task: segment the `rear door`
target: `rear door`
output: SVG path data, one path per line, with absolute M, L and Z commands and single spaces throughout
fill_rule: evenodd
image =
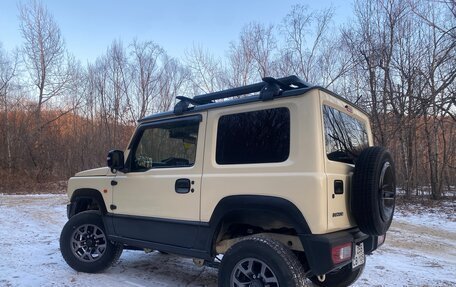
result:
M 327 97 L 322 104 L 322 112 L 324 131 L 325 153 L 325 168 L 327 177 L 328 195 L 328 231 L 334 231 L 351 227 L 354 223 L 350 215 L 350 201 L 351 179 L 356 159 L 362 150 L 369 146 L 369 134 L 367 118 L 365 115 L 351 107 L 344 102 L 333 98 L 328 95 L 323 95 Z

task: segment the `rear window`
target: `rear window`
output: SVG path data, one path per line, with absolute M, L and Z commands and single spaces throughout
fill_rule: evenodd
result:
M 234 164 L 273 163 L 286 161 L 288 159 L 290 148 L 290 114 L 288 108 L 276 108 L 221 116 L 218 123 L 216 153 L 216 162 L 221 165 Z
M 362 122 L 352 117 L 345 113 L 331 107 L 324 105 L 323 108 L 326 153 L 329 160 L 353 164 L 355 163 L 356 159 L 362 150 L 368 147 L 368 138 L 366 128 Z

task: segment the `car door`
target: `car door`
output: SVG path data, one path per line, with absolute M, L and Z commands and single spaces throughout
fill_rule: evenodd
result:
M 201 114 L 146 123 L 139 126 L 131 142 L 126 162 L 126 172 L 118 172 L 113 183 L 113 223 L 115 232 L 118 236 L 138 240 L 185 247 L 191 247 L 197 233 L 197 223 L 200 219 L 200 196 L 206 116 L 206 112 Z
M 325 149 L 326 153 L 325 160 L 325 167 L 327 176 L 328 196 L 328 230 L 335 230 L 343 228 L 348 228 L 354 225 L 354 222 L 350 216 L 350 203 L 351 177 L 353 173 L 356 158 L 362 150 L 369 146 L 369 142 L 367 121 L 363 118 L 361 113 L 339 102 L 333 100 L 333 102 L 325 101 L 322 106 L 324 133 Z

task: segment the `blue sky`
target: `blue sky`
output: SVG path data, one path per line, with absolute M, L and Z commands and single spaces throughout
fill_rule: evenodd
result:
M 137 0 L 124 1 L 116 0 L 77 0 L 69 1 L 49 0 L 43 2 L 54 17 L 65 39 L 68 50 L 83 62 L 87 61 L 93 61 L 97 56 L 102 55 L 114 39 L 121 39 L 125 44 L 136 38 L 140 40 L 151 40 L 162 46 L 173 57 L 183 57 L 185 50 L 195 45 L 201 45 L 216 55 L 223 56 L 229 46 L 229 42 L 237 39 L 242 27 L 250 22 L 254 21 L 266 24 L 278 24 L 289 11 L 293 4 L 305 4 L 312 9 L 320 9 L 327 8 L 332 4 L 336 10 L 336 21 L 343 20 L 351 12 L 351 1 L 324 0 L 314 1 L 282 0 L 278 1 L 260 0 L 237 0 L 225 1 L 193 0 L 182 1 L 172 0 L 157 1 Z M 8 0 L 1 0 L 0 5 L 0 41 L 5 49 L 10 50 L 21 45 L 22 41 L 19 30 L 18 9 L 18 1 Z

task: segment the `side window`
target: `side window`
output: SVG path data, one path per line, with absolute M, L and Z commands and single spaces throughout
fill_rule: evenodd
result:
M 326 151 L 328 159 L 330 160 L 354 164 L 359 153 L 368 146 L 368 140 L 366 128 L 364 124 L 358 120 L 338 110 L 325 105 L 323 105 L 323 111 L 325 138 Z
M 220 117 L 218 124 L 216 151 L 216 162 L 221 165 L 232 164 L 276 163 L 285 161 L 288 158 L 290 149 L 290 114 L 288 108 L 277 108 L 227 115 Z
M 158 126 L 145 127 L 140 136 L 139 140 L 132 150 L 131 167 L 131 171 L 144 171 L 153 168 L 188 167 L 194 165 L 196 154 L 197 142 L 199 123 L 194 121 L 179 121 L 181 122 L 170 123 Z

